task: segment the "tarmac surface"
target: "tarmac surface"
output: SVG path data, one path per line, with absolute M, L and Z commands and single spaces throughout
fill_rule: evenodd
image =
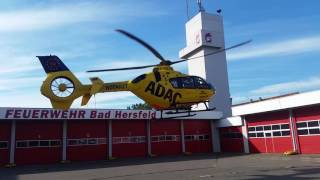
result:
M 9 180 L 108 180 L 112 179 L 119 180 L 178 180 L 182 179 L 191 180 L 203 180 L 220 179 L 227 180 L 232 179 L 265 180 L 270 179 L 275 180 L 282 179 L 280 180 L 320 179 L 320 155 L 303 155 L 285 156 L 278 154 L 207 154 L 195 155 L 187 156 L 173 156 L 149 158 L 128 158 L 105 161 L 85 162 L 74 162 L 66 164 L 42 165 L 38 165 L 18 166 L 14 168 L 0 168 L 0 179 Z

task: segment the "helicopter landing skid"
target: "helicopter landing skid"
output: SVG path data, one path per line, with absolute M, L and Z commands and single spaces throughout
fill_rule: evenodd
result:
M 163 112 L 163 110 L 160 110 L 161 115 L 160 118 L 160 119 L 170 119 L 186 117 L 191 117 L 196 115 L 196 111 L 197 112 L 212 111 L 216 109 L 215 107 L 213 108 L 209 108 L 206 103 L 209 101 L 205 101 L 207 102 L 201 102 L 205 104 L 206 109 L 198 110 L 192 110 L 191 108 L 189 109 L 183 109 L 175 108 L 175 110 L 173 109 L 169 109 L 174 111 L 171 111 Z M 165 113 L 167 115 L 183 114 L 188 113 L 185 115 L 176 116 L 168 117 L 163 118 L 165 117 L 163 117 L 163 113 Z M 184 104 L 180 104 L 178 105 L 182 105 Z
M 194 110 L 182 111 L 173 111 L 165 112 L 165 114 L 179 114 L 186 113 L 199 112 L 208 111 L 212 111 L 216 109 L 217 108 L 209 108 L 211 109 L 207 108 L 209 109 L 198 110 Z
M 162 117 L 162 113 L 161 116 L 161 118 L 159 118 L 163 120 L 168 119 L 174 119 L 178 118 L 191 117 L 195 116 L 197 114 L 192 114 L 177 116 L 167 117 L 163 118 L 165 117 Z
M 191 117 L 196 115 L 195 113 L 191 113 L 194 112 L 190 110 L 186 111 L 180 111 L 176 110 L 176 111 L 163 112 L 163 110 L 160 111 L 161 114 L 160 119 L 171 119 L 180 118 L 187 117 Z M 185 115 L 173 116 L 167 117 L 169 116 L 163 117 L 163 113 L 167 115 L 171 115 L 182 114 L 188 113 Z

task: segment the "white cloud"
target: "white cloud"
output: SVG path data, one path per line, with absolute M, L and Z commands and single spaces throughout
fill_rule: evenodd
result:
M 18 49 L 18 48 L 8 42 L 8 44 L 5 44 L 5 40 L 0 41 L 0 64 L 1 62 L 0 71 L 0 75 L 3 75 L 9 73 L 17 73 L 25 71 L 30 71 L 41 68 L 39 67 L 41 66 L 37 66 L 38 61 L 34 54 L 26 53 L 21 53 Z
M 51 107 L 50 100 L 45 97 L 41 95 L 40 90 L 38 91 L 33 91 L 35 92 L 27 91 L 22 92 L 24 93 L 19 92 L 11 93 L 13 92 L 7 93 L 1 93 L 0 98 L 1 99 L 0 103 L 0 107 L 36 107 L 47 108 Z
M 254 44 L 254 40 L 250 45 L 234 50 L 233 50 L 227 53 L 227 59 L 231 61 L 236 60 L 249 59 L 262 57 L 277 56 L 281 56 L 299 54 L 309 52 L 316 52 L 320 51 L 320 36 L 316 34 L 316 36 L 305 37 L 301 38 L 291 39 L 283 41 L 280 41 L 262 44 Z
M 139 60 L 137 60 L 137 58 L 116 59 L 103 59 L 95 61 L 98 62 L 93 66 L 90 68 L 97 69 L 108 69 L 119 68 L 132 67 L 148 65 L 155 64 L 159 63 L 156 61 L 148 61 L 150 60 L 144 57 L 139 57 Z
M 240 96 L 232 96 L 232 102 L 233 104 L 236 103 L 247 101 L 250 99 L 248 97 Z
M 313 77 L 308 79 L 302 80 L 289 82 L 276 84 L 271 85 L 262 87 L 248 92 L 254 95 L 263 95 L 276 94 L 287 93 L 292 92 L 309 90 L 314 89 L 320 89 L 320 78 L 318 77 Z
M 123 21 L 137 17 L 152 16 L 162 15 L 166 13 L 158 9 L 154 11 L 154 8 L 145 8 L 153 5 L 149 3 L 142 3 L 138 4 L 130 2 L 115 3 L 109 2 L 91 2 L 89 1 L 85 3 L 72 3 L 47 7 L 40 7 L 29 9 L 18 10 L 12 11 L 4 11 L 0 13 L 0 32 L 34 31 L 35 30 L 52 28 L 65 25 L 92 21 L 97 22 L 102 21 L 106 23 L 113 23 Z
M 21 72 L 27 72 L 39 69 L 41 69 L 40 65 L 39 67 L 38 67 L 34 65 L 18 65 L 16 66 L 9 66 L 11 67 L 2 66 L 0 69 L 0 75 L 3 74 L 13 73 L 15 74 Z
M 87 48 L 88 43 L 78 43 L 79 45 L 74 48 L 61 48 L 63 45 L 58 46 L 58 53 L 54 45 L 47 48 L 42 48 L 41 45 L 30 42 L 25 34 L 13 35 L 7 36 L 2 32 L 7 32 L 12 33 L 32 30 L 32 39 L 42 38 L 35 33 L 34 30 L 50 30 L 56 27 L 61 30 L 61 26 L 68 25 L 74 25 L 78 23 L 91 21 L 95 22 L 116 23 L 138 17 L 164 15 L 163 10 L 158 10 L 152 11 L 150 7 L 154 6 L 150 3 L 143 3 L 139 5 L 130 1 L 117 3 L 106 2 L 67 3 L 50 6 L 34 6 L 28 9 L 20 9 L 12 11 L 4 11 L 0 12 L 0 34 L 1 38 L 0 47 L 0 89 L 2 92 L 15 89 L 29 87 L 40 87 L 41 83 L 44 79 L 44 73 L 36 55 L 48 54 L 47 49 L 49 49 L 67 60 L 71 58 L 78 57 L 84 54 L 83 49 Z M 83 72 L 77 73 L 81 78 L 88 82 L 88 77 L 92 75 Z M 49 39 L 52 37 L 47 37 L 46 40 L 51 42 L 50 44 L 61 41 Z
M 280 83 L 265 86 L 255 89 L 251 90 L 248 92 L 244 94 L 236 94 L 232 95 L 232 98 L 233 104 L 236 104 L 244 102 L 249 102 L 252 98 L 252 100 L 256 100 L 260 98 L 265 98 L 282 95 L 285 94 L 297 92 L 302 92 L 314 90 L 319 90 L 320 88 L 320 77 L 311 77 L 309 78 L 296 81 L 295 81 Z
M 254 22 L 247 23 L 244 21 L 239 21 L 238 23 L 232 22 L 225 18 L 225 30 L 228 35 L 226 38 L 230 38 L 232 39 L 240 37 L 264 36 L 269 35 L 267 36 L 272 36 L 281 34 L 285 33 L 286 34 L 300 32 L 317 32 L 316 25 L 314 22 L 318 22 L 320 20 L 320 16 L 315 14 L 316 15 L 310 15 L 305 16 L 301 14 L 297 14 L 297 16 L 286 18 L 281 17 L 275 18 L 266 19 L 262 21 L 261 20 Z
M 4 78 L 0 79 L 0 91 L 18 90 L 23 88 L 24 87 L 40 87 L 41 84 L 44 79 L 41 77 L 28 77 L 26 78 Z M 22 95 L 23 94 L 25 93 L 25 88 L 23 91 Z
M 7 62 L 1 64 L 0 69 L 0 75 L 2 75 L 0 78 L 4 78 L 3 75 L 14 75 L 13 74 L 17 75 L 21 73 L 24 74 L 31 71 L 37 70 L 42 68 L 40 64 L 37 60 L 31 56 L 32 57 L 11 57 L 11 58 L 7 60 L 3 60 Z M 0 58 L 2 57 L 1 55 Z M 7 79 L 6 77 L 5 79 Z

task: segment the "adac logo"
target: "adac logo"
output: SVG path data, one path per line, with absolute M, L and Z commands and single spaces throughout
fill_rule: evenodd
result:
M 164 86 L 159 83 L 153 82 L 155 81 L 150 81 L 150 82 L 147 87 L 146 86 L 145 92 L 148 92 L 153 95 L 159 97 L 163 98 L 163 99 L 168 101 L 173 104 L 175 104 L 177 99 L 178 98 L 182 98 L 182 95 L 179 93 L 178 92 L 174 92 L 170 89 L 166 89 Z
M 209 43 L 213 42 L 212 41 L 212 37 L 211 33 L 206 33 L 205 36 L 205 41 Z

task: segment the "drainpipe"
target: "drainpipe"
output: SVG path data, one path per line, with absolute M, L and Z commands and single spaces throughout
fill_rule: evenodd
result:
M 185 142 L 184 127 L 184 120 L 181 119 L 180 122 L 180 132 L 181 140 L 182 152 L 183 154 L 186 153 L 185 146 Z
M 242 131 L 243 139 L 243 143 L 244 143 L 243 145 L 245 154 L 246 153 L 250 153 L 249 145 L 248 136 L 247 123 L 244 115 L 243 117 L 241 117 L 243 122 Z
M 108 157 L 110 160 L 114 159 L 112 156 L 112 120 L 108 120 Z
M 300 153 L 301 153 L 300 150 L 299 143 L 298 143 L 299 141 L 297 132 L 296 123 L 294 118 L 293 111 L 292 109 L 289 109 L 289 116 L 290 128 L 292 140 L 292 143 L 293 151 Z
M 10 145 L 10 151 L 9 164 L 6 165 L 6 167 L 15 167 L 15 149 L 16 145 L 15 147 L 16 141 L 16 120 L 12 120 L 11 126 L 11 130 Z
M 60 162 L 65 163 L 67 162 L 67 152 L 66 154 L 67 150 L 67 121 L 65 118 L 63 121 L 63 133 L 62 137 L 63 135 L 62 140 L 62 161 Z

